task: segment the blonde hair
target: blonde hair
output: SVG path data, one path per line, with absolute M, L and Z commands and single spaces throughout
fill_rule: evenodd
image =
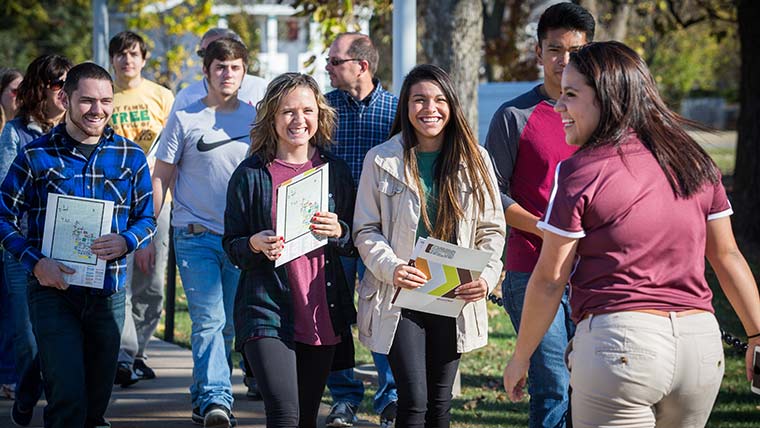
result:
M 310 76 L 304 74 L 291 72 L 282 74 L 271 81 L 262 100 L 257 105 L 257 116 L 250 134 L 251 143 L 249 155 L 257 154 L 266 162 L 272 162 L 275 158 L 278 138 L 275 127 L 275 118 L 282 100 L 295 89 L 301 87 L 310 89 L 314 94 L 318 109 L 318 130 L 310 142 L 318 148 L 327 149 L 333 144 L 331 138 L 336 124 L 336 114 L 334 109 L 330 107 L 325 98 L 321 93 L 315 80 Z

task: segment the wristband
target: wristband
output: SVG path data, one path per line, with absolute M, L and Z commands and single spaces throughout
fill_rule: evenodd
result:
M 747 338 L 748 340 L 751 339 L 755 338 L 760 337 L 760 333 L 757 333 L 753 335 L 748 335 Z

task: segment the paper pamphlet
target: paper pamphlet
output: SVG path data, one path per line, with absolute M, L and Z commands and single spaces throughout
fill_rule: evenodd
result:
M 56 260 L 75 270 L 75 274 L 64 274 L 64 278 L 71 285 L 103 289 L 106 270 L 106 261 L 98 258 L 92 252 L 90 248 L 93 241 L 103 235 L 110 233 L 114 205 L 113 201 L 92 199 L 49 193 L 48 197 L 42 247 L 41 251 L 46 256 Z
M 425 285 L 414 290 L 398 288 L 393 300 L 394 305 L 409 309 L 451 317 L 457 317 L 460 313 L 466 302 L 455 297 L 454 292 L 458 286 L 478 279 L 490 260 L 490 256 L 487 252 L 462 247 L 432 238 L 419 238 L 411 256 L 410 264 L 425 273 L 428 279 Z
M 329 164 L 324 164 L 296 176 L 280 185 L 277 190 L 276 223 L 276 235 L 284 237 L 284 248 L 280 256 L 275 262 L 276 268 L 302 255 L 327 244 L 327 238 L 315 235 L 310 229 L 311 219 L 316 212 L 328 210 L 328 200 Z

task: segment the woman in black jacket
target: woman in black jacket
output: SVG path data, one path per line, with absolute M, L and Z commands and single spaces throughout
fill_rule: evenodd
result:
M 230 258 L 242 271 L 235 302 L 236 345 L 251 365 L 264 398 L 268 427 L 315 427 L 321 397 L 330 370 L 353 366 L 353 351 L 350 327 L 356 316 L 351 293 L 343 273 L 340 256 L 356 255 L 349 228 L 352 223 L 355 192 L 349 168 L 345 163 L 328 152 L 335 123 L 335 112 L 328 106 L 315 81 L 309 76 L 297 73 L 285 73 L 269 83 L 264 99 L 258 104 L 258 116 L 251 132 L 251 156 L 241 163 L 233 175 L 228 188 L 223 245 Z M 329 165 L 329 212 L 315 212 L 311 220 L 311 232 L 328 240 L 326 245 L 275 268 L 275 262 L 289 243 L 275 234 L 277 189 L 280 184 L 302 173 L 325 163 Z

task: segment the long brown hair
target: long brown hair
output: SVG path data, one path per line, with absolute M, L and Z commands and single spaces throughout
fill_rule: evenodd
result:
M 468 183 L 472 188 L 474 198 L 480 211 L 484 210 L 486 197 L 495 199 L 495 189 L 491 182 L 485 160 L 480 154 L 477 142 L 467 122 L 449 76 L 443 69 L 434 65 L 424 64 L 413 68 L 405 78 L 400 94 L 397 112 L 392 128 L 391 135 L 402 133 L 404 152 L 405 174 L 411 175 L 421 196 L 421 215 L 425 226 L 431 236 L 447 241 L 454 237 L 458 220 L 463 217 L 464 211 L 460 200 L 463 188 L 457 173 L 461 163 L 465 164 Z M 450 118 L 444 130 L 443 144 L 434 169 L 434 178 L 438 188 L 438 208 L 434 227 L 427 213 L 426 200 L 420 178 L 417 157 L 417 148 L 418 142 L 415 130 L 409 119 L 409 104 L 411 86 L 424 81 L 433 82 L 441 88 L 449 106 Z
M 18 115 L 27 124 L 33 119 L 43 126 L 43 130 L 47 131 L 55 125 L 51 118 L 47 118 L 45 111 L 48 102 L 53 102 L 47 99 L 46 89 L 49 84 L 60 78 L 71 69 L 72 63 L 63 56 L 46 54 L 36 58 L 28 67 L 24 76 L 23 80 L 18 89 Z
M 632 130 L 652 153 L 665 174 L 675 194 L 686 199 L 697 192 L 707 183 L 717 183 L 720 178 L 717 166 L 710 157 L 685 130 L 684 126 L 705 129 L 701 125 L 682 117 L 669 109 L 660 96 L 656 84 L 645 63 L 634 50 L 619 42 L 609 41 L 588 44 L 570 55 L 570 63 L 585 79 L 587 84 L 594 89 L 600 109 L 600 120 L 598 126 L 580 150 L 588 150 L 601 146 L 621 144 Z
M 264 162 L 272 162 L 275 158 L 278 138 L 275 127 L 275 118 L 282 99 L 295 89 L 299 87 L 309 88 L 314 94 L 318 109 L 318 130 L 309 143 L 326 150 L 332 143 L 331 139 L 336 121 L 336 114 L 333 108 L 329 106 L 325 98 L 321 93 L 317 84 L 312 77 L 301 73 L 290 72 L 282 74 L 271 81 L 262 100 L 257 105 L 257 114 L 255 122 L 250 133 L 251 144 L 249 154 L 258 154 Z
M 14 81 L 19 78 L 24 78 L 20 71 L 10 68 L 0 68 L 0 96 L 4 92 L 7 87 Z M 5 123 L 14 117 L 6 117 L 6 113 L 1 105 L 0 108 L 0 129 L 1 131 Z

